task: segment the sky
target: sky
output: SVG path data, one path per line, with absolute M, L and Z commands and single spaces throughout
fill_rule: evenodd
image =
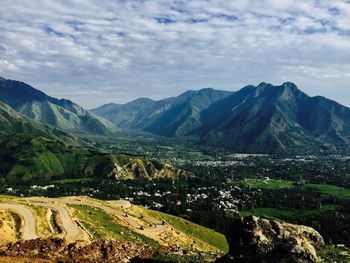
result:
M 0 75 L 5 78 L 21 80 L 55 97 L 69 99 L 87 108 L 93 108 L 109 102 L 124 103 L 139 97 L 158 99 L 178 95 L 187 90 L 209 87 L 233 91 L 250 84 L 257 85 L 261 82 L 268 82 L 276 85 L 288 81 L 294 82 L 301 89 L 310 95 L 323 95 L 350 107 L 350 0 L 344 0 L 146 0 L 4 0 L 0 0 L 2 8 L 0 16 Z

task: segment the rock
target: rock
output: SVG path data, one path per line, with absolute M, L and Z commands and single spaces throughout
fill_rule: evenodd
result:
M 318 262 L 318 258 L 315 247 L 319 245 L 324 245 L 324 241 L 322 237 L 317 231 L 310 227 L 300 225 L 296 225 L 277 220 L 262 219 L 254 216 L 249 216 L 237 220 L 234 224 L 228 237 L 230 245 L 230 254 L 235 259 L 234 262 L 311 262 L 313 263 Z M 238 258 L 245 259 L 242 261 L 236 260 Z

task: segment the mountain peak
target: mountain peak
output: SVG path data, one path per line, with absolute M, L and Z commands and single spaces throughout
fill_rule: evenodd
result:
M 266 96 L 273 96 L 275 95 L 280 96 L 285 99 L 287 98 L 291 98 L 295 96 L 299 97 L 303 96 L 307 95 L 300 90 L 299 90 L 297 86 L 292 82 L 287 81 L 286 83 L 285 81 L 282 85 L 278 85 L 274 86 L 273 84 L 262 82 L 257 86 L 255 87 L 255 91 L 254 96 L 257 97 L 261 96 L 264 94 Z
M 301 92 L 301 90 L 299 90 L 297 86 L 292 82 L 284 82 L 282 85 L 283 88 L 289 90 L 293 92 Z
M 297 88 L 296 84 L 295 84 L 292 82 L 287 81 L 283 83 L 282 86 L 286 87 Z
M 258 86 L 255 87 L 257 88 L 279 88 L 281 87 L 285 88 L 298 89 L 296 85 L 292 82 L 287 81 L 282 84 L 283 85 L 278 86 L 274 86 L 273 84 L 265 82 L 261 82 Z
M 255 87 L 258 88 L 259 88 L 267 86 L 274 86 L 270 83 L 264 82 L 262 82 L 257 86 Z
M 146 102 L 153 102 L 155 101 L 149 98 L 141 97 L 139 98 L 138 98 L 132 101 L 135 102 L 141 103 Z

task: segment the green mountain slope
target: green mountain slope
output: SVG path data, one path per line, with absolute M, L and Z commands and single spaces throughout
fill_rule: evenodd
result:
M 139 178 L 150 179 L 164 177 L 169 177 L 186 176 L 191 174 L 169 165 L 161 163 L 142 157 L 138 157 L 129 155 L 101 153 L 97 151 L 76 146 L 68 145 L 60 140 L 22 134 L 16 134 L 0 133 L 0 183 L 2 179 L 9 185 L 34 184 L 48 184 L 54 180 L 77 178 L 101 178 L 130 179 Z
M 107 135 L 115 133 L 117 130 L 116 126 L 108 121 L 84 109 L 78 105 L 68 100 L 53 98 L 38 90 L 22 82 L 0 78 L 0 101 L 9 105 L 17 111 L 33 119 L 50 125 L 57 128 L 68 131 L 73 132 L 88 133 L 102 135 Z
M 150 179 L 164 177 L 188 176 L 189 174 L 170 165 L 157 162 L 143 157 L 131 156 L 127 155 L 102 153 L 96 150 L 91 150 L 89 142 L 52 127 L 52 126 L 31 119 L 17 112 L 6 104 L 0 102 L 0 183 L 5 182 L 10 185 L 40 183 L 49 183 L 54 179 L 85 178 L 90 178 L 97 177 L 101 178 L 130 179 L 139 178 Z M 88 145 L 88 149 L 83 147 Z
M 236 151 L 273 153 L 278 152 L 299 153 L 316 152 L 320 153 L 327 152 L 348 151 L 350 143 L 350 109 L 343 106 L 333 101 L 318 97 L 311 98 L 301 91 L 292 83 L 287 82 L 280 86 L 274 86 L 270 84 L 262 83 L 256 87 L 249 86 L 212 105 L 201 115 L 202 126 L 192 133 L 200 135 L 204 143 L 230 148 Z
M 52 139 L 59 139 L 64 141 L 69 144 L 76 145 L 89 145 L 89 143 L 79 138 L 54 128 L 50 126 L 31 119 L 17 112 L 10 107 L 6 104 L 0 102 L 0 131 L 2 136 L 4 136 L 4 133 L 11 134 L 25 134 L 35 136 L 41 136 Z

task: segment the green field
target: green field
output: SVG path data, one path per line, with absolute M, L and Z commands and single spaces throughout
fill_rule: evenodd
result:
M 255 179 L 246 179 L 241 182 L 245 184 L 246 184 L 253 188 L 272 189 L 290 189 L 295 188 L 294 182 L 290 181 L 281 180 L 269 179 L 271 180 Z
M 341 207 L 337 205 L 325 205 L 320 208 L 321 209 L 315 210 L 297 210 L 285 209 L 265 208 L 267 207 L 261 208 L 256 208 L 248 211 L 244 211 L 240 212 L 241 216 L 246 216 L 253 215 L 261 217 L 269 218 L 274 219 L 272 218 L 277 218 L 287 220 L 287 219 L 292 220 L 303 216 L 314 215 L 322 213 L 329 211 L 333 211 Z
M 243 184 L 245 184 L 252 188 L 271 189 L 293 189 L 298 187 L 296 182 L 284 180 L 278 180 L 272 179 L 268 180 L 258 179 L 246 179 L 240 182 Z M 333 185 L 323 184 L 318 184 L 306 183 L 303 185 L 303 189 L 315 191 L 334 196 L 339 198 L 346 199 L 350 199 L 350 189 L 338 187 Z
M 308 183 L 304 185 L 306 189 L 312 190 L 324 193 L 341 198 L 346 199 L 350 199 L 350 189 L 338 187 L 338 186 L 331 185 L 325 184 L 314 184 Z

